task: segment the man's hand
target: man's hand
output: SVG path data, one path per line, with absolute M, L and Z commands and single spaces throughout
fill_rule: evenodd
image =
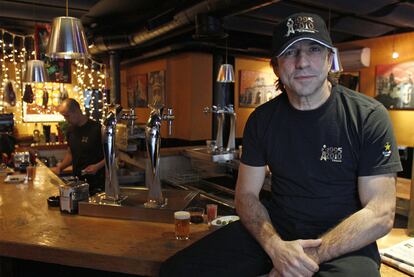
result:
M 89 165 L 81 171 L 84 172 L 85 174 L 89 174 L 93 175 L 97 173 L 96 172 L 100 169 L 96 164 L 93 164 Z
M 270 272 L 269 277 L 280 276 L 311 276 L 320 269 L 317 263 L 313 258 L 308 256 L 306 250 L 318 247 L 321 243 L 321 239 L 309 240 L 283 241 L 278 238 L 271 242 L 273 245 L 273 253 L 270 253 L 274 267 L 272 271 Z
M 318 252 L 318 247 L 309 247 L 304 249 L 305 254 L 311 258 L 315 263 L 319 265 L 322 262 Z
M 59 175 L 61 172 L 61 170 L 59 166 L 55 166 L 55 167 L 50 168 L 53 173 L 57 175 Z

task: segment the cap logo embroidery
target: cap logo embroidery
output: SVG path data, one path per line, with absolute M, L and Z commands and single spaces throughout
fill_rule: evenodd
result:
M 295 34 L 296 32 L 303 33 L 301 32 L 314 33 L 319 31 L 315 29 L 314 24 L 314 20 L 312 17 L 308 16 L 299 16 L 293 19 L 291 18 L 290 17 L 287 21 L 286 25 L 288 29 L 286 34 L 285 37 L 289 37 L 291 34 Z

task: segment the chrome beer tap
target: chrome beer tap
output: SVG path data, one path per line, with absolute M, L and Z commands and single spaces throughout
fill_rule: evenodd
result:
M 216 143 L 217 151 L 219 152 L 223 151 L 223 146 L 224 148 L 223 141 L 223 126 L 225 117 L 224 112 L 225 111 L 219 107 L 221 106 L 217 106 L 213 105 L 210 109 L 210 107 L 205 107 L 204 109 L 204 113 L 212 113 L 216 115 L 218 125 L 217 130 L 216 139 Z
M 117 202 L 121 200 L 119 184 L 117 174 L 116 155 L 116 151 L 115 147 L 116 143 L 116 126 L 117 122 L 120 118 L 122 108 L 118 105 L 112 105 L 108 107 L 108 111 L 102 127 L 102 138 L 104 151 L 105 161 L 105 171 L 106 175 L 105 182 L 105 199 Z
M 230 118 L 230 130 L 227 144 L 226 151 L 228 151 L 230 152 L 235 150 L 235 130 L 236 116 L 236 112 L 235 114 L 233 105 L 229 105 L 224 108 L 226 114 L 228 114 Z
M 147 201 L 144 206 L 148 208 L 159 208 L 164 207 L 167 203 L 167 199 L 164 198 L 162 193 L 159 172 L 159 159 L 161 139 L 160 129 L 162 120 L 167 121 L 169 128 L 169 134 L 171 134 L 171 125 L 175 117 L 173 113 L 172 109 L 167 109 L 167 114 L 163 114 L 164 105 L 155 102 L 153 105 L 149 105 L 151 112 L 145 128 L 145 132 L 147 151 L 148 157 L 150 161 L 150 168 L 152 180 L 147 177 L 148 195 Z
M 124 120 L 127 121 L 127 125 L 129 129 L 130 135 L 132 135 L 134 134 L 135 122 L 137 117 L 134 108 L 130 108 L 132 109 L 129 109 L 129 112 L 125 111 L 124 110 L 121 116 L 120 115 L 120 120 Z
M 173 110 L 172 108 L 168 108 L 167 111 L 167 113 L 162 116 L 162 120 L 163 120 L 167 121 L 168 127 L 168 135 L 171 135 L 172 133 L 172 122 L 175 118 L 175 116 L 173 114 Z

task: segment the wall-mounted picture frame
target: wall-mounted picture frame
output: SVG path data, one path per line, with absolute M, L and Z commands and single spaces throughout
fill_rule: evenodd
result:
M 375 98 L 379 101 L 388 109 L 406 109 L 410 110 L 414 109 L 414 60 L 406 62 L 376 66 L 376 93 Z
M 254 108 L 274 98 L 282 92 L 276 89 L 275 84 L 277 78 L 274 73 L 266 72 L 254 71 L 240 70 L 239 97 L 239 107 L 244 108 Z
M 165 105 L 166 101 L 165 96 L 165 71 L 161 70 L 161 71 L 148 72 L 148 103 L 149 105 L 154 104 L 154 102 Z
M 130 108 L 143 107 L 147 107 L 148 103 L 148 99 L 147 78 L 147 74 L 136 74 L 138 75 L 127 76 L 127 85 L 128 103 L 128 107 Z
M 45 68 L 47 73 L 49 77 L 49 81 L 51 82 L 64 83 L 71 83 L 71 62 L 70 60 L 60 59 L 53 60 L 47 57 L 45 59 Z
M 37 83 L 32 85 L 26 84 L 24 90 L 24 94 L 28 94 L 29 89 L 33 95 L 32 102 L 23 101 L 22 110 L 22 118 L 24 122 L 58 122 L 64 120 L 63 116 L 58 112 L 58 107 L 63 99 L 69 97 L 67 90 L 64 84 L 52 83 Z
M 51 25 L 49 24 L 44 24 L 36 23 L 35 26 L 34 40 L 35 44 L 34 46 L 36 59 L 40 60 L 44 60 L 46 57 L 46 53 L 49 39 L 51 32 Z
M 51 24 L 35 24 L 35 32 L 34 37 L 36 58 L 45 62 L 45 68 L 49 78 L 49 82 L 67 83 L 71 83 L 71 61 L 64 59 L 51 59 L 46 56 L 46 52 L 49 39 L 51 31 Z

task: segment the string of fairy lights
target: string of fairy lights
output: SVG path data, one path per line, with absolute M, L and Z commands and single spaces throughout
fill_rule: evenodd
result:
M 79 96 L 79 100 L 83 103 L 89 102 L 89 117 L 92 119 L 99 119 L 103 124 L 104 113 L 107 109 L 107 97 L 105 87 L 105 69 L 104 65 L 95 61 L 89 59 L 87 60 L 83 60 L 83 62 L 75 60 L 75 64 L 76 70 L 72 73 L 77 79 L 77 85 L 75 85 L 74 90 L 78 92 Z M 99 118 L 93 117 L 97 114 L 101 115 Z M 89 100 L 85 102 L 85 98 Z
M 21 83 L 22 69 L 26 59 L 26 50 L 24 45 L 26 37 L 14 34 L 1 29 L 0 50 L 1 76 L 0 101 L 0 112 L 5 112 L 6 107 L 11 104 L 5 102 L 6 85 L 8 85 L 8 90 L 12 89 L 16 95 L 21 95 Z M 20 99 L 15 99 L 15 102 L 11 103 L 15 106 L 17 116 L 21 114 L 21 101 L 17 101 Z M 15 41 L 18 37 L 23 43 L 20 49 L 15 49 Z M 7 44 L 5 37 L 7 33 L 11 38 L 11 42 Z M 16 122 L 20 123 L 21 119 L 21 115 Z M 11 79 L 13 75 L 14 79 Z
M 0 93 L 0 113 L 14 113 L 14 117 L 15 123 L 23 126 L 27 126 L 35 122 L 25 122 L 23 116 L 23 110 L 30 108 L 31 112 L 40 115 L 44 115 L 57 114 L 57 107 L 62 99 L 62 94 L 76 99 L 80 103 L 84 113 L 86 113 L 85 104 L 85 97 L 89 100 L 88 104 L 89 110 L 89 117 L 98 120 L 103 120 L 107 104 L 107 97 L 105 87 L 105 65 L 97 62 L 91 59 L 78 60 L 74 60 L 75 70 L 73 70 L 74 84 L 50 82 L 44 83 L 30 83 L 34 94 L 34 100 L 32 104 L 27 103 L 22 101 L 23 95 L 23 87 L 24 83 L 22 77 L 26 67 L 26 61 L 37 58 L 34 50 L 28 53 L 27 44 L 29 38 L 33 43 L 29 48 L 34 49 L 34 36 L 33 35 L 23 36 L 0 28 L 1 33 L 0 44 L 0 66 L 1 70 L 0 75 L 1 82 Z M 14 91 L 15 101 L 11 104 L 8 100 L 10 89 Z M 44 105 L 43 99 L 45 92 L 51 105 Z M 6 34 L 9 38 L 7 42 L 5 38 Z

